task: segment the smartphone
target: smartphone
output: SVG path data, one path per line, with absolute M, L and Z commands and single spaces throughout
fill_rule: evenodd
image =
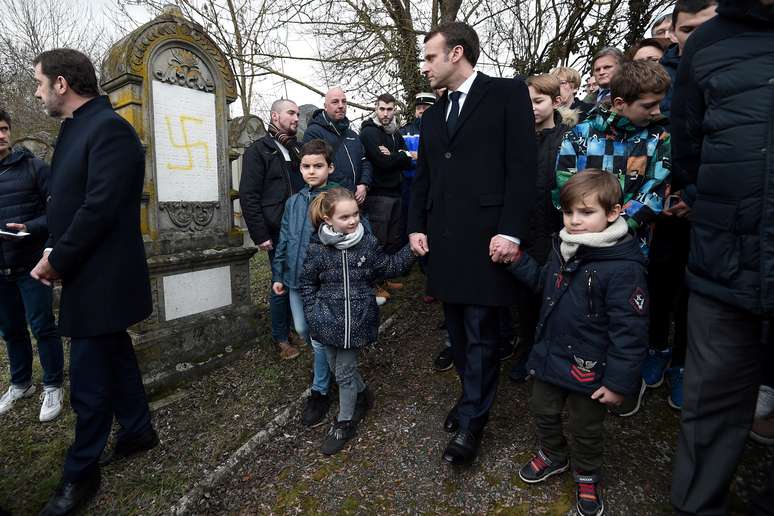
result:
M 680 195 L 669 195 L 666 200 L 664 209 L 670 209 L 681 202 L 681 200 L 682 200 Z
M 24 237 L 29 236 L 30 233 L 22 231 L 21 231 L 8 228 L 4 229 L 0 229 L 0 236 L 13 238 L 14 239 L 20 239 Z

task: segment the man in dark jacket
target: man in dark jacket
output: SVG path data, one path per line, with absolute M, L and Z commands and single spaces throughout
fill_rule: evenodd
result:
M 299 145 L 296 136 L 299 119 L 298 106 L 290 100 L 280 99 L 272 104 L 267 135 L 256 141 L 248 147 L 244 154 L 240 184 L 240 206 L 251 238 L 261 251 L 267 251 L 270 264 L 274 258 L 274 249 L 278 242 L 281 221 L 286 200 L 305 186 L 300 171 Z M 278 295 L 270 288 L 269 304 L 273 339 L 283 359 L 293 359 L 299 355 L 298 349 L 288 342 L 290 310 L 288 295 Z
M 140 224 L 140 208 L 145 166 L 144 151 L 137 135 L 131 125 L 114 111 L 107 96 L 99 96 L 95 70 L 88 57 L 72 49 L 55 49 L 41 53 L 35 60 L 36 97 L 40 99 L 49 115 L 63 119 L 53 158 L 47 215 L 50 235 L 46 252 L 30 274 L 46 284 L 62 279 L 59 327 L 61 334 L 70 337 L 70 402 L 77 416 L 74 441 L 66 456 L 62 481 L 41 514 L 49 515 L 70 513 L 94 494 L 100 485 L 100 466 L 158 445 L 158 438 L 152 426 L 144 389 L 128 327 L 148 317 L 152 310 L 150 285 Z M 114 414 L 120 425 L 115 448 L 101 456 L 111 430 Z
M 44 398 L 39 417 L 40 421 L 51 421 L 62 411 L 63 353 L 61 340 L 57 332 L 52 307 L 52 288 L 33 280 L 28 274 L 40 258 L 48 235 L 45 208 L 48 191 L 49 167 L 24 148 L 12 152 L 10 145 L 11 119 L 5 111 L 0 110 L 0 230 L 12 232 L 20 231 L 28 234 L 22 237 L 0 236 L 0 335 L 5 340 L 11 371 L 11 384 L 8 390 L 0 399 L 0 415 L 10 410 L 17 400 L 31 396 L 36 389 L 32 381 L 33 354 L 28 327 L 28 323 L 36 339 L 40 360 L 44 373 Z
M 774 208 L 770 185 L 774 185 L 774 67 L 770 56 L 774 43 L 774 0 L 720 0 L 716 17 L 704 24 L 687 41 L 678 73 L 672 117 L 676 191 L 688 184 L 696 184 L 697 196 L 692 208 L 692 224 L 687 279 L 690 295 L 688 310 L 688 344 L 683 409 L 672 484 L 672 504 L 679 514 L 725 514 L 728 488 L 750 432 L 762 372 L 762 356 L 772 345 L 770 324 L 774 313 Z M 767 497 L 753 506 L 755 514 L 769 514 L 774 504 L 774 476 L 770 475 Z
M 536 162 L 535 130 L 527 87 L 522 80 L 489 77 L 474 70 L 480 51 L 478 36 L 472 27 L 462 22 L 450 22 L 438 26 L 425 37 L 425 58 L 423 69 L 433 89 L 447 88 L 447 93 L 423 114 L 417 169 L 409 215 L 409 236 L 412 250 L 420 256 L 428 255 L 427 279 L 428 293 L 444 302 L 444 311 L 453 349 L 455 366 L 462 383 L 462 393 L 443 426 L 453 435 L 442 456 L 451 464 L 469 464 L 474 460 L 495 397 L 499 372 L 500 308 L 516 304 L 518 288 L 500 263 L 509 263 L 518 255 L 520 238 L 525 238 L 535 182 Z
M 688 295 L 684 280 L 685 266 L 687 262 L 690 224 L 685 216 L 659 216 L 655 222 L 649 256 L 648 281 L 651 296 L 650 351 L 642 372 L 644 383 L 651 388 L 658 387 L 666 377 L 670 392 L 667 401 L 672 408 L 681 410 L 683 395 L 685 355 L 687 343 L 687 305 Z M 660 62 L 669 75 L 672 82 L 660 105 L 661 114 L 667 119 L 661 123 L 668 124 L 681 53 L 690 34 L 703 23 L 715 16 L 716 0 L 677 0 L 672 15 L 672 37 L 677 42 L 668 48 Z M 669 339 L 672 333 L 671 346 Z
M 660 61 L 660 63 L 668 72 L 672 81 L 670 88 L 660 105 L 661 113 L 666 117 L 670 117 L 671 106 L 680 58 L 689 36 L 702 24 L 715 16 L 717 4 L 715 0 L 678 0 L 671 15 L 672 21 L 670 32 L 675 43 L 669 47 Z
M 365 200 L 369 188 L 372 182 L 372 166 L 366 157 L 364 148 L 357 134 L 350 126 L 350 121 L 346 118 L 347 108 L 347 101 L 345 92 L 341 88 L 335 87 L 328 91 L 325 97 L 324 109 L 315 111 L 304 135 L 303 144 L 315 139 L 322 139 L 331 145 L 334 150 L 334 163 L 335 169 L 328 180 L 354 192 L 358 203 L 362 204 Z
M 374 114 L 362 124 L 360 138 L 366 152 L 366 156 L 373 166 L 373 177 L 367 200 L 364 204 L 364 210 L 368 217 L 375 235 L 388 254 L 396 253 L 405 242 L 405 235 L 401 234 L 400 216 L 401 212 L 401 198 L 402 172 L 410 166 L 412 160 L 402 136 L 398 131 L 398 127 L 394 112 L 395 99 L 390 93 L 378 96 Z

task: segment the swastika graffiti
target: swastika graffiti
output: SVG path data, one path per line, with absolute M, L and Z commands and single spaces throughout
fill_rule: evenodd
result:
M 195 161 L 192 150 L 198 148 L 203 150 L 205 163 L 209 167 L 210 161 L 209 146 L 207 142 L 201 140 L 190 142 L 188 130 L 186 123 L 195 124 L 203 124 L 205 119 L 184 115 L 180 115 L 175 122 L 178 123 L 182 137 L 182 143 L 176 142 L 173 132 L 173 121 L 171 116 L 165 116 L 165 122 L 171 146 L 177 149 L 181 149 L 185 150 L 187 161 L 185 164 L 166 163 L 167 168 L 171 170 L 183 170 L 188 171 L 193 170 Z

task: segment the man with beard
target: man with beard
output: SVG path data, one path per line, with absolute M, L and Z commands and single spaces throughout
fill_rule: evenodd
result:
M 47 285 L 62 280 L 59 326 L 61 335 L 70 337 L 70 401 L 76 416 L 75 439 L 66 456 L 62 481 L 41 514 L 46 515 L 69 514 L 95 494 L 100 484 L 100 467 L 156 446 L 159 439 L 151 424 L 149 409 L 131 338 L 126 329 L 152 314 L 152 300 L 144 246 L 140 228 L 140 207 L 145 167 L 143 148 L 133 127 L 114 111 L 107 96 L 100 96 L 94 67 L 86 55 L 72 49 L 55 49 L 41 53 L 34 61 L 35 93 L 50 116 L 63 119 L 52 161 L 47 217 L 50 236 L 46 250 L 30 275 Z M 115 448 L 103 454 L 115 416 L 120 425 Z
M 388 254 L 396 253 L 405 241 L 405 237 L 400 232 L 402 171 L 411 166 L 411 156 L 400 133 L 394 112 L 396 99 L 391 94 L 382 94 L 377 98 L 376 109 L 372 116 L 362 124 L 360 137 L 366 152 L 366 156 L 373 166 L 373 179 L 364 208 L 375 234 Z
M 534 196 L 537 148 L 529 93 L 523 80 L 492 78 L 474 70 L 480 51 L 478 36 L 473 28 L 461 21 L 440 24 L 425 37 L 425 57 L 423 72 L 434 89 L 445 87 L 448 92 L 425 112 L 422 119 L 417 168 L 409 215 L 409 235 L 412 251 L 421 256 L 428 255 L 427 272 L 428 294 L 442 301 L 456 368 L 462 384 L 462 393 L 445 420 L 444 428 L 454 434 L 443 453 L 443 459 L 452 464 L 469 464 L 474 460 L 495 397 L 499 372 L 500 308 L 517 304 L 519 289 L 501 264 L 510 263 L 519 255 L 520 239 L 528 233 L 528 219 Z
M 334 169 L 328 180 L 354 192 L 357 202 L 362 205 L 372 182 L 372 166 L 366 157 L 364 148 L 357 134 L 350 126 L 350 122 L 347 117 L 347 102 L 346 93 L 339 87 L 334 87 L 327 92 L 324 102 L 324 109 L 315 111 L 304 135 L 303 144 L 315 139 L 322 139 L 332 146 L 334 153 Z
M 272 105 L 270 114 L 271 120 L 267 134 L 250 145 L 243 156 L 243 168 L 239 187 L 241 208 L 251 238 L 259 249 L 268 253 L 270 264 L 274 257 L 274 249 L 278 241 L 281 221 L 286 200 L 305 186 L 300 171 L 299 144 L 296 137 L 299 119 L 299 109 L 295 102 L 285 99 L 278 99 Z M 289 342 L 290 322 L 290 308 L 288 295 L 278 295 L 270 289 L 269 305 L 271 318 L 272 336 L 282 359 L 293 359 L 299 355 L 299 350 Z

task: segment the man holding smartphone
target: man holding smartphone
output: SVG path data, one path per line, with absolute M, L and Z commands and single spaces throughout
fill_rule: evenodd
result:
M 9 234 L 0 234 L 0 336 L 5 341 L 10 364 L 11 384 L 0 398 L 0 416 L 11 410 L 16 401 L 33 395 L 36 389 L 32 379 L 32 362 L 33 356 L 28 324 L 36 340 L 43 372 L 44 396 L 39 418 L 43 422 L 54 420 L 62 411 L 63 351 L 52 310 L 52 288 L 30 278 L 30 271 L 41 257 L 48 234 L 46 219 L 46 204 L 49 167 L 25 149 L 12 152 L 10 144 L 11 120 L 7 112 L 0 110 L 0 229 Z

